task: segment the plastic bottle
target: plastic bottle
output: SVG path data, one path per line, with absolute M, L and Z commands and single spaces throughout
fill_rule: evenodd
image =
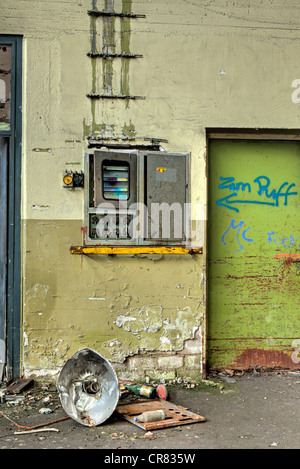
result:
M 157 390 L 153 387 L 144 385 L 130 385 L 124 384 L 123 386 L 127 389 L 133 392 L 137 395 L 138 395 L 151 398 L 152 397 L 155 395 L 156 391 Z
M 168 393 L 166 387 L 162 384 L 161 384 L 156 387 L 156 393 L 159 398 L 166 400 L 168 396 Z
M 161 409 L 153 411 L 147 411 L 134 418 L 135 421 L 138 421 L 144 423 L 148 422 L 152 422 L 156 421 L 163 420 L 166 418 L 165 411 Z
M 45 414 L 52 413 L 52 410 L 49 408 L 41 408 L 39 411 L 39 413 L 43 413 Z

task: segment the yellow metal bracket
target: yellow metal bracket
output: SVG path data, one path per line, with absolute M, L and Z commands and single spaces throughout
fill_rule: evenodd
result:
M 93 254 L 107 254 L 111 255 L 120 254 L 203 254 L 203 248 L 185 248 L 181 246 L 115 246 L 111 246 L 95 245 L 93 246 L 70 246 L 70 254 L 82 254 L 86 255 Z

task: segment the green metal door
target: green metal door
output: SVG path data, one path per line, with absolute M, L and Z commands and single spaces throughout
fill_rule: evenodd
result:
M 209 194 L 208 249 L 209 254 L 208 275 L 208 315 L 207 364 L 209 369 L 220 369 L 229 367 L 233 369 L 246 369 L 253 367 L 300 369 L 300 270 L 300 142 L 288 141 L 230 140 L 210 140 L 209 149 Z

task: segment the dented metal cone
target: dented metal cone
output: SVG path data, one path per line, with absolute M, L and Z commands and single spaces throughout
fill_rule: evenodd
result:
M 57 387 L 62 406 L 68 416 L 80 423 L 87 426 L 96 426 L 102 423 L 109 418 L 115 409 L 119 399 L 119 383 L 115 372 L 110 363 L 97 352 L 88 348 L 86 348 L 76 352 L 64 365 L 59 375 L 57 382 Z

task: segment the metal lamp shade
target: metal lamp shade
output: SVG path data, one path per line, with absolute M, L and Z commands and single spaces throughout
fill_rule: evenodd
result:
M 109 418 L 114 411 L 119 399 L 119 386 L 116 374 L 110 363 L 97 352 L 88 348 L 86 348 L 76 352 L 64 365 L 59 375 L 57 382 L 57 387 L 62 406 L 68 416 L 80 423 L 87 426 L 96 426 L 102 423 Z

